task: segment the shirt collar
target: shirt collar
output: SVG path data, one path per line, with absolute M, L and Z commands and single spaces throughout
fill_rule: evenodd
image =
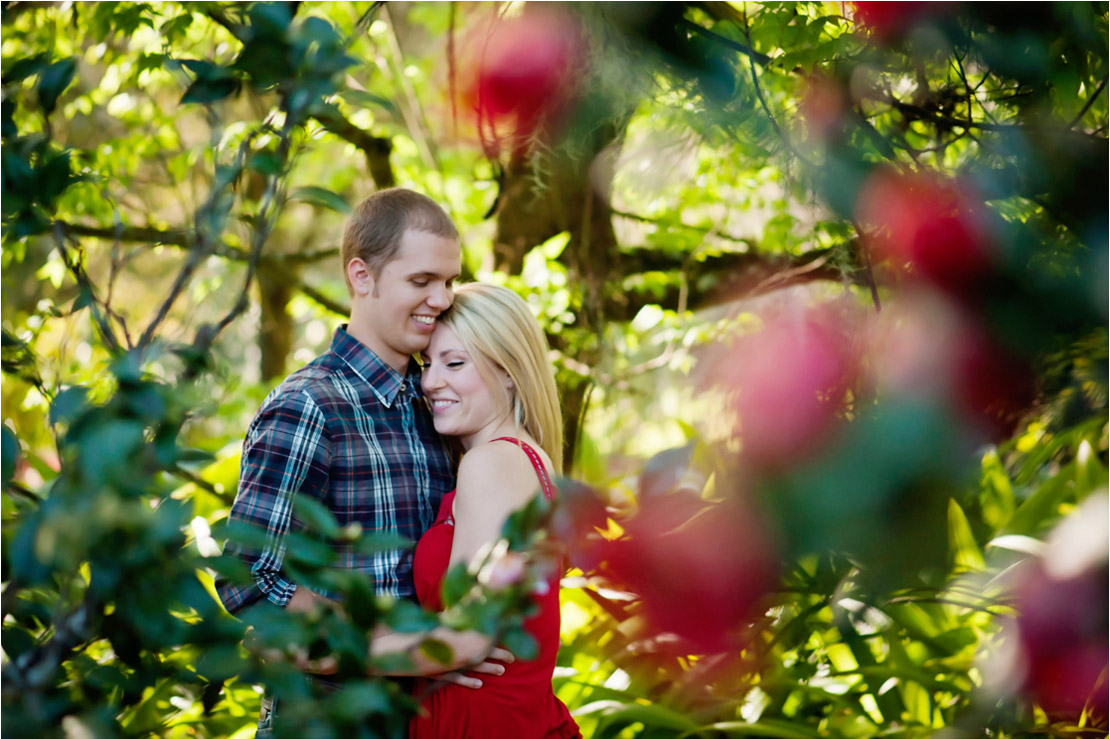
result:
M 414 358 L 410 358 L 407 372 L 404 377 L 387 364 L 370 349 L 347 332 L 347 324 L 343 324 L 335 331 L 330 350 L 340 357 L 360 378 L 366 382 L 385 406 L 391 408 L 398 395 L 403 392 L 419 394 L 420 382 L 420 367 Z

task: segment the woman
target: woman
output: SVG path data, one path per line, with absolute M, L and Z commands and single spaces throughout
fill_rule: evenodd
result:
M 458 287 L 452 308 L 440 317 L 425 356 L 422 387 L 432 409 L 436 431 L 458 439 L 465 453 L 458 469 L 456 490 L 444 497 L 436 522 L 418 542 L 413 565 L 417 594 L 424 607 L 440 609 L 440 584 L 450 565 L 471 561 L 484 545 L 499 538 L 505 520 L 540 490 L 549 498 L 554 494 L 549 475 L 562 467 L 562 422 L 553 374 L 547 357 L 548 345 L 536 320 L 521 297 L 504 287 L 475 283 Z M 477 691 L 452 683 L 431 693 L 423 703 L 425 714 L 412 722 L 410 736 L 414 739 L 526 739 L 578 737 L 580 732 L 565 706 L 553 695 L 552 678 L 559 641 L 558 579 L 553 577 L 545 595 L 536 596 L 539 612 L 524 624 L 540 646 L 536 660 L 507 663 L 504 674 L 486 681 Z

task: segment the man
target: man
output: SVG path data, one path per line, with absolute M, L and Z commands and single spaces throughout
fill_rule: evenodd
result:
M 435 432 L 420 390 L 419 368 L 412 356 L 426 348 L 438 316 L 452 304 L 452 284 L 460 272 L 461 252 L 457 230 L 445 212 L 428 197 L 398 187 L 376 193 L 358 205 L 345 226 L 341 253 L 352 304 L 349 323 L 337 329 L 329 351 L 288 377 L 264 401 L 249 428 L 244 445 L 238 491 L 229 519 L 262 526 L 270 536 L 263 550 L 228 547 L 251 567 L 252 581 L 245 583 L 218 582 L 216 591 L 229 613 L 262 601 L 296 611 L 307 611 L 333 594 L 315 592 L 290 580 L 283 571 L 284 535 L 302 528 L 293 507 L 295 496 L 309 496 L 328 507 L 340 526 L 358 522 L 366 532 L 395 532 L 415 542 L 432 523 L 442 496 L 454 487 L 453 463 L 444 442 Z M 377 592 L 407 599 L 414 596 L 411 547 L 368 555 L 342 549 L 336 566 L 372 574 Z M 269 706 L 264 704 L 260 729 L 268 728 Z

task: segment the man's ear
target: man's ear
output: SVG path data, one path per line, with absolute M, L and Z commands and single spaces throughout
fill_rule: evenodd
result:
M 355 257 L 350 260 L 347 265 L 347 276 L 350 284 L 355 294 L 362 297 L 368 296 L 373 292 L 375 281 L 372 272 L 366 263 L 361 258 Z

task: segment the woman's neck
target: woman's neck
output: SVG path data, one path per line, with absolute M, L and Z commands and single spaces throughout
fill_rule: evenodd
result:
M 518 426 L 513 418 L 506 417 L 499 421 L 488 425 L 471 435 L 460 439 L 464 452 L 487 443 L 501 437 L 510 437 L 514 438 L 527 435 L 523 428 Z

